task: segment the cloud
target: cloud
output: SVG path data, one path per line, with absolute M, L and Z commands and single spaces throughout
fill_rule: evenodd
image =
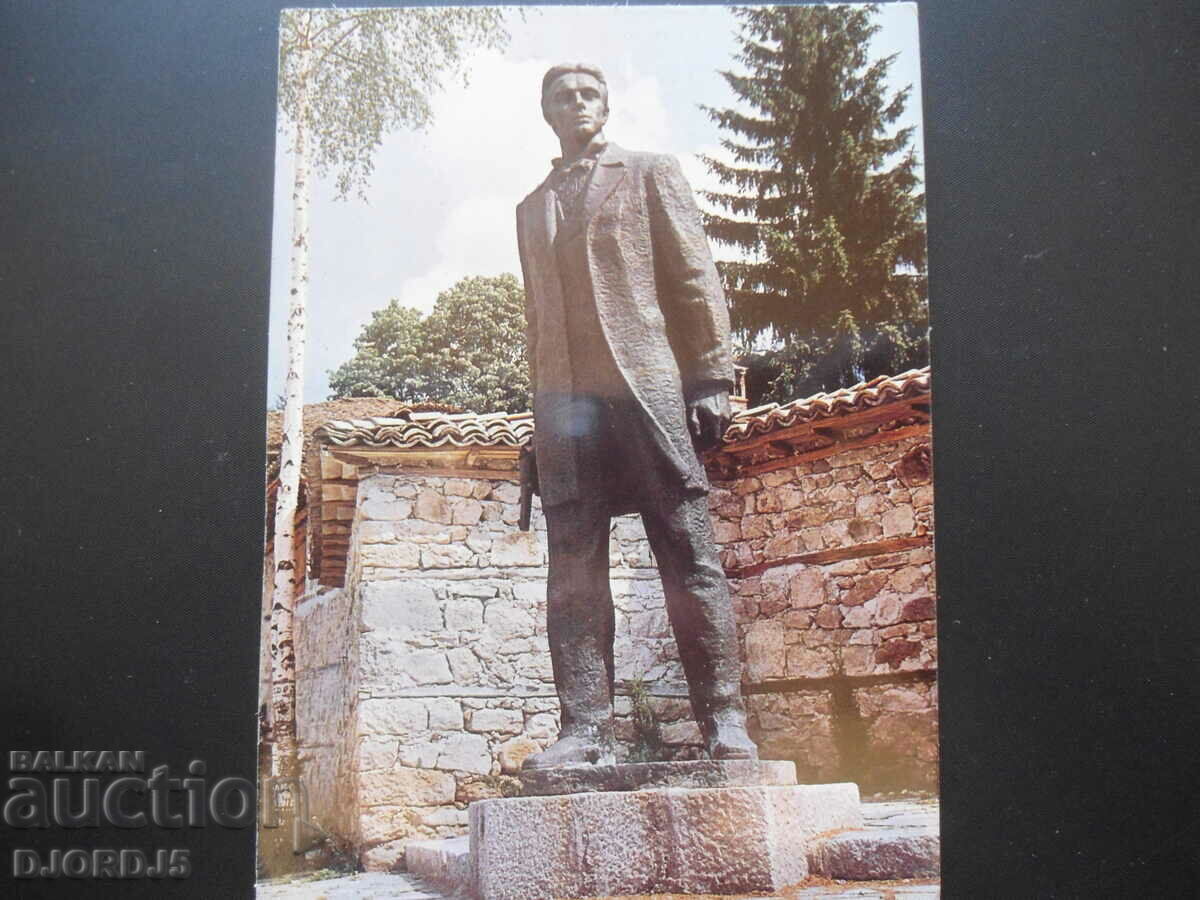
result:
M 558 142 L 540 114 L 539 94 L 542 75 L 557 59 L 532 55 L 517 59 L 487 52 L 475 58 L 468 86 L 452 83 L 434 102 L 434 123 L 425 133 L 401 132 L 387 137 L 376 156 L 369 200 L 335 201 L 329 182 L 319 182 L 313 198 L 307 393 L 323 397 L 328 389 L 325 373 L 349 357 L 354 337 L 373 312 L 393 298 L 428 313 L 440 293 L 470 275 L 520 274 L 514 219 L 515 205 L 547 175 Z M 694 186 L 709 186 L 707 173 L 675 129 L 659 78 L 625 58 L 607 73 L 612 113 L 605 134 L 625 147 L 676 153 Z
M 401 302 L 428 311 L 437 293 L 470 274 L 520 273 L 515 234 L 515 205 L 547 175 L 550 159 L 558 154 L 557 140 L 541 116 L 539 97 L 541 77 L 554 61 L 532 57 L 516 61 L 492 53 L 476 61 L 469 87 L 449 89 L 435 104 L 436 123 L 425 140 L 410 140 L 406 151 L 409 167 L 424 171 L 433 169 L 445 174 L 444 192 L 433 212 L 439 222 L 430 255 L 410 267 L 397 292 Z M 605 133 L 633 148 L 663 147 L 669 133 L 669 120 L 657 78 L 626 66 L 608 78 L 612 114 Z
M 513 41 L 505 54 L 486 52 L 472 58 L 469 87 L 453 82 L 434 100 L 435 124 L 425 133 L 400 132 L 387 137 L 376 155 L 369 200 L 334 201 L 329 183 L 317 181 L 310 218 L 310 286 L 306 394 L 311 401 L 327 394 L 326 372 L 351 356 L 353 339 L 373 312 L 393 298 L 427 311 L 438 294 L 466 275 L 519 274 L 513 207 L 549 172 L 549 159 L 558 154 L 557 142 L 540 114 L 539 94 L 542 75 L 549 66 L 565 59 L 587 59 L 604 67 L 609 82 L 612 114 L 606 133 L 625 148 L 675 153 L 694 189 L 720 189 L 695 154 L 702 151 L 723 159 L 716 128 L 695 105 L 700 102 L 721 106 L 735 101 L 715 70 L 729 67 L 734 23 L 722 7 L 627 6 L 623 7 L 528 7 L 523 21 L 510 20 Z M 273 398 L 283 386 L 292 160 L 281 147 L 277 160 L 272 292 L 269 394 Z M 890 3 L 884 7 L 880 50 L 905 50 L 896 68 L 901 85 L 918 79 L 913 8 Z M 714 246 L 718 258 L 731 258 L 737 251 Z M 916 104 L 909 113 L 920 124 Z

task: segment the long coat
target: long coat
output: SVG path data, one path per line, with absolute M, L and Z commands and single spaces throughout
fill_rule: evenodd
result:
M 546 181 L 517 206 L 518 241 L 525 284 L 529 358 L 534 389 L 535 445 L 543 505 L 550 506 L 579 497 L 581 474 L 571 438 L 559 425 L 571 396 L 588 392 L 588 373 L 574 370 L 568 338 L 567 303 L 592 303 L 607 346 L 639 414 L 634 426 L 659 456 L 657 470 L 676 478 L 683 489 L 707 490 L 708 484 L 687 430 L 685 397 L 705 383 L 718 382 L 733 387 L 727 306 L 692 192 L 672 156 L 626 151 L 610 143 L 599 155 L 586 189 L 582 215 L 559 224 L 556 197 Z M 565 297 L 556 244 L 582 236 L 585 250 L 570 281 L 590 288 L 591 297 Z

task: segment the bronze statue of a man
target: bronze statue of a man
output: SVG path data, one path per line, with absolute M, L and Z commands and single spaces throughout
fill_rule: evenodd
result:
M 548 635 L 561 711 L 560 740 L 526 760 L 526 768 L 613 762 L 613 662 L 614 612 L 609 583 L 609 535 L 612 515 L 639 511 L 662 578 L 667 610 L 688 682 L 692 708 L 712 759 L 757 758 L 757 749 L 746 733 L 735 625 L 726 580 L 717 555 L 707 504 L 708 483 L 697 453 L 716 444 L 729 423 L 732 371 L 727 306 L 693 196 L 674 157 L 625 150 L 605 140 L 602 132 L 608 116 L 607 84 L 599 68 L 569 63 L 551 68 L 542 81 L 542 113 L 559 139 L 562 152 L 547 179 L 517 207 L 517 231 L 526 292 L 528 347 L 534 393 L 536 463 L 549 543 Z

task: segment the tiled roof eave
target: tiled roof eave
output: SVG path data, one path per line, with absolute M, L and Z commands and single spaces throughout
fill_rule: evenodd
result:
M 315 432 L 317 440 L 332 447 L 412 450 L 483 448 L 518 448 L 530 442 L 533 431 L 532 413 L 475 415 L 461 414 L 440 416 L 428 415 L 411 420 L 395 419 L 371 419 L 328 422 Z
M 818 394 L 782 405 L 771 405 L 745 411 L 736 416 L 723 438 L 723 443 L 729 445 L 757 436 L 807 423 L 859 413 L 894 402 L 914 399 L 931 392 L 931 369 L 926 367 L 905 372 L 895 376 L 884 376 L 835 392 Z
M 419 450 L 482 448 L 519 448 L 530 443 L 534 429 L 532 412 L 515 414 L 495 413 L 485 415 L 424 413 L 405 419 L 380 417 L 326 422 L 313 435 L 320 443 L 339 448 Z M 900 401 L 910 401 L 931 393 L 931 369 L 926 367 L 891 376 L 883 376 L 842 390 L 818 394 L 781 405 L 772 404 L 737 413 L 723 438 L 723 446 L 735 445 L 753 438 L 805 424 L 857 414 Z
M 374 449 L 463 449 L 473 447 L 510 447 L 519 448 L 529 442 L 531 435 L 523 438 L 506 435 L 497 437 L 458 439 L 448 436 L 436 439 L 415 437 L 399 440 L 389 438 L 377 439 L 355 436 L 339 437 L 329 436 L 321 442 L 339 448 L 360 447 Z

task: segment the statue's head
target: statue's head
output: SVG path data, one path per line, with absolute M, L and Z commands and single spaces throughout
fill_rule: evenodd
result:
M 597 66 L 581 63 L 566 63 L 557 65 L 548 70 L 543 78 L 541 104 L 544 117 L 560 139 L 587 142 L 602 129 L 608 118 L 608 89 L 603 73 Z

